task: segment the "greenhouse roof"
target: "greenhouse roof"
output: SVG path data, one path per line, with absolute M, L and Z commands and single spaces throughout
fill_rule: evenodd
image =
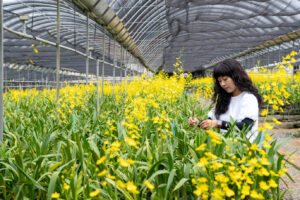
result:
M 294 45 L 300 45 L 297 40 L 300 35 L 300 5 L 299 0 L 246 0 L 242 1 L 232 0 L 137 0 L 61 0 L 61 44 L 66 48 L 62 48 L 62 67 L 74 69 L 85 73 L 85 55 L 87 47 L 87 32 L 86 28 L 87 12 L 89 13 L 89 47 L 92 47 L 91 54 L 92 58 L 102 58 L 103 46 L 103 33 L 105 33 L 105 70 L 109 75 L 112 71 L 112 65 L 115 59 L 119 66 L 121 62 L 128 64 L 138 62 L 152 70 L 159 70 L 174 71 L 173 64 L 179 55 L 179 51 L 183 48 L 182 55 L 185 71 L 193 71 L 210 67 L 218 61 L 227 57 L 237 57 L 242 60 L 250 57 L 262 55 L 269 51 L 268 60 L 276 60 L 287 51 L 291 50 Z M 47 43 L 35 41 L 35 38 L 41 38 L 56 44 L 56 1 L 44 0 L 4 0 L 4 25 L 5 29 L 4 42 L 5 62 L 32 62 L 36 65 L 55 68 L 56 46 Z M 31 39 L 17 34 L 23 32 L 23 23 L 19 18 L 26 14 L 29 18 L 25 22 L 27 35 L 35 36 Z M 128 52 L 121 58 L 121 46 Z M 95 67 L 90 67 L 90 73 L 96 74 Z M 91 59 L 90 66 L 95 66 L 95 60 Z M 37 54 L 34 49 L 38 50 Z

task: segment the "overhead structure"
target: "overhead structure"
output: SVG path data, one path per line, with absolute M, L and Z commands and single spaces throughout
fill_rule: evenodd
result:
M 96 67 L 90 67 L 88 71 L 86 66 L 96 66 L 97 60 L 104 60 L 105 75 L 125 76 L 124 65 L 135 67 L 135 71 L 143 72 L 145 67 L 155 72 L 164 69 L 168 72 L 175 71 L 173 65 L 182 49 L 182 59 L 184 63 L 184 71 L 206 70 L 225 58 L 232 57 L 239 59 L 247 68 L 252 67 L 256 59 L 260 59 L 264 64 L 279 60 L 281 56 L 295 48 L 300 47 L 299 39 L 300 35 L 300 4 L 298 0 L 200 0 L 77 0 L 61 0 L 61 67 L 75 70 L 80 73 L 86 73 L 96 75 Z M 28 64 L 55 69 L 56 39 L 56 1 L 42 0 L 4 0 L 4 61 L 20 64 Z
M 4 0 L 4 49 L 4 58 L 5 62 L 20 64 L 30 64 L 50 68 L 55 68 L 56 64 L 56 34 L 57 36 L 56 22 L 57 18 L 56 1 L 38 0 Z M 82 11 L 79 7 L 70 0 L 61 0 L 61 14 L 60 18 L 61 30 L 60 38 L 61 56 L 61 68 L 69 68 L 81 73 L 86 73 L 86 57 L 90 57 L 89 62 L 90 67 L 89 74 L 96 74 L 96 59 L 102 60 L 102 55 L 105 54 L 104 60 L 106 76 L 113 75 L 114 62 L 116 69 L 116 75 L 121 76 L 124 69 L 125 65 L 120 66 L 122 56 L 120 51 L 122 44 L 114 43 L 114 36 L 105 32 L 105 27 L 91 19 L 87 25 L 87 13 Z M 141 68 L 144 64 L 140 62 L 136 56 L 128 53 L 125 58 L 127 67 L 131 66 L 131 70 L 141 73 L 144 70 Z M 102 48 L 103 37 L 106 37 L 105 42 L 105 49 Z M 124 54 L 127 50 L 123 50 Z M 113 47 L 115 50 L 113 53 Z
M 166 0 L 167 15 L 166 16 L 168 23 L 170 32 L 170 36 L 168 37 L 169 45 L 164 51 L 164 64 L 167 70 L 165 71 L 171 71 L 175 68 L 171 65 L 177 61 L 175 61 L 179 51 L 184 48 L 183 55 L 184 67 L 185 71 L 192 71 L 206 67 L 207 69 L 217 62 L 228 57 L 233 57 L 245 52 L 249 54 L 259 46 L 266 49 L 280 43 L 269 43 L 272 45 L 265 45 L 265 42 L 277 38 L 282 42 L 288 42 L 286 39 L 280 40 L 280 36 L 286 35 L 291 40 L 295 40 L 300 37 L 298 30 L 300 30 L 300 4 L 298 0 L 224 0 Z M 287 51 L 292 49 L 292 45 L 281 45 L 281 48 L 277 47 L 269 49 L 272 51 L 278 49 L 282 51 L 288 49 Z M 269 59 L 278 59 L 278 53 L 274 53 Z M 296 40 L 294 45 L 299 46 L 299 42 Z M 294 33 L 293 37 L 289 37 L 289 33 Z M 249 63 L 246 67 L 252 67 Z

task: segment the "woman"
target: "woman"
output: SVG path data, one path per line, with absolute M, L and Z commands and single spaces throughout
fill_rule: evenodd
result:
M 233 59 L 227 59 L 217 64 L 213 71 L 214 85 L 214 93 L 212 99 L 214 107 L 208 114 L 208 119 L 199 122 L 197 118 L 190 117 L 188 121 L 191 127 L 197 125 L 202 129 L 219 128 L 223 131 L 226 131 L 230 126 L 231 119 L 236 121 L 236 125 L 241 131 L 244 127 L 249 129 L 247 136 L 251 142 L 257 137 L 259 108 L 261 107 L 263 101 L 261 96 L 244 69 L 239 62 Z

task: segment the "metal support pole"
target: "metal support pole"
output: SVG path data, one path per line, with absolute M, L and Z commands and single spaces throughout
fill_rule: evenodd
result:
M 0 0 L 0 140 L 2 143 L 3 139 L 3 0 Z
M 105 30 L 107 29 L 104 29 L 103 33 L 103 37 L 102 44 L 103 42 L 102 49 L 103 47 L 102 56 L 102 103 L 104 100 L 104 70 L 105 54 Z
M 123 50 L 122 45 L 120 51 L 121 51 L 120 56 L 120 84 L 121 86 L 122 78 L 122 72 L 123 58 Z
M 270 59 L 269 61 L 269 56 L 270 50 L 269 52 L 270 48 L 269 46 L 268 49 L 268 58 L 267 56 L 268 60 L 268 68 L 270 63 L 269 64 Z
M 124 57 L 125 57 L 125 61 L 124 64 L 125 62 L 124 67 L 125 67 L 124 71 L 125 81 L 124 85 L 125 83 L 124 88 L 124 94 L 126 99 L 126 93 L 127 79 L 127 66 L 126 66 L 128 63 L 127 58 L 128 54 L 127 56 L 127 52 L 126 50 Z
M 56 103 L 58 103 L 59 99 L 60 82 L 60 50 L 60 0 L 57 0 L 57 22 L 56 27 L 57 25 L 57 41 L 56 50 L 57 48 L 56 55 L 56 84 L 57 88 L 56 97 Z
M 86 85 L 88 85 L 88 81 L 89 67 L 89 12 L 87 12 L 86 27 L 86 36 L 87 34 L 86 39 Z
M 115 61 L 116 56 L 114 55 L 116 55 L 115 48 L 115 38 L 114 40 L 114 45 L 113 49 L 114 53 L 113 54 L 113 98 L 115 98 L 115 88 L 116 78 L 115 74 L 116 66 L 116 59 Z
M 280 55 L 281 48 L 281 44 L 279 44 L 279 49 L 278 53 L 279 61 L 277 62 L 281 62 L 281 53 Z
M 97 58 L 96 63 L 96 74 L 97 88 L 97 115 L 99 112 L 99 61 Z
M 132 68 L 131 61 L 132 56 L 130 53 L 129 60 L 129 65 L 130 69 L 129 67 L 130 80 L 132 80 L 132 70 L 131 66 Z
M 294 65 L 295 64 L 291 63 L 292 67 L 292 81 L 294 84 Z M 292 51 L 294 51 L 294 41 L 293 39 L 292 47 Z

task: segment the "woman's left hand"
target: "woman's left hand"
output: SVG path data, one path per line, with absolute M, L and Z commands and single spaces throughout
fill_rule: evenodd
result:
M 208 130 L 209 129 L 212 127 L 213 128 L 217 128 L 217 120 L 213 120 L 207 119 L 208 120 L 203 120 L 200 124 L 200 128 Z

